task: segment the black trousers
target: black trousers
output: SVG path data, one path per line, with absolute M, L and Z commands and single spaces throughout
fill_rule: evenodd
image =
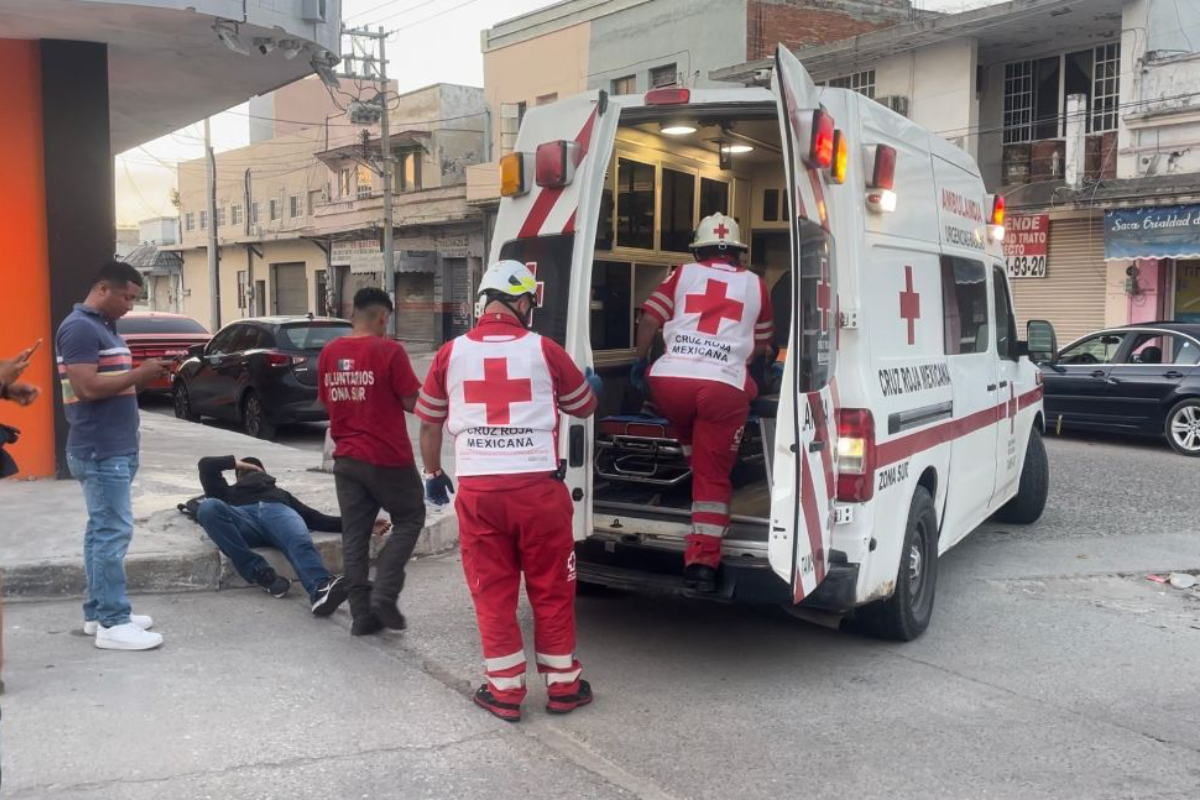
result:
M 335 483 L 342 520 L 344 570 L 349 586 L 349 603 L 353 618 L 362 619 L 370 615 L 372 603 L 396 603 L 404 584 L 406 565 L 412 555 L 425 521 L 424 487 L 416 467 L 396 468 L 382 467 L 348 457 L 338 457 L 334 467 Z M 373 586 L 369 576 L 370 547 L 374 524 L 381 508 L 390 514 L 393 530 L 377 558 L 375 580 Z

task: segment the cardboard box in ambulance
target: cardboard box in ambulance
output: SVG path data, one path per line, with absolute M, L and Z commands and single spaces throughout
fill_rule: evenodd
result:
M 685 592 L 680 577 L 690 509 L 689 468 L 669 428 L 628 383 L 638 307 L 674 266 L 690 260 L 686 249 L 698 219 L 717 210 L 735 216 L 750 247 L 749 265 L 764 276 L 771 293 L 783 370 L 779 379 L 764 369 L 734 478 L 733 524 L 724 542 L 718 599 L 781 603 L 805 615 L 851 615 L 864 631 L 904 641 L 922 633 L 932 614 L 939 557 L 990 516 L 1027 524 L 1040 517 L 1048 487 L 1040 372 L 1028 358 L 1029 339 L 1052 351 L 1053 328 L 1032 321 L 1025 341 L 1019 341 L 1002 255 L 1003 202 L 986 194 L 977 166 L 965 152 L 853 91 L 816 87 L 791 52 L 778 48 L 771 89 L 692 90 L 674 87 L 614 98 L 599 90 L 528 111 L 513 153 L 501 159 L 501 201 L 491 253 L 529 263 L 539 282 L 542 304 L 534 313 L 533 329 L 562 343 L 580 365 L 593 365 L 606 381 L 595 420 L 563 419 L 560 443 L 574 506 L 579 581 L 649 591 Z

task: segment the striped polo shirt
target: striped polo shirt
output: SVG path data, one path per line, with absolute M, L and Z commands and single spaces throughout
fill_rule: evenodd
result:
M 75 304 L 73 312 L 60 324 L 56 337 L 57 366 L 69 430 L 67 453 L 80 458 L 98 459 L 136 454 L 138 450 L 139 413 L 135 388 L 130 387 L 118 395 L 95 401 L 84 401 L 75 396 L 67 376 L 66 366 L 76 364 L 96 364 L 98 374 L 116 375 L 132 370 L 132 357 L 130 351 L 115 329 L 115 322 L 86 304 Z

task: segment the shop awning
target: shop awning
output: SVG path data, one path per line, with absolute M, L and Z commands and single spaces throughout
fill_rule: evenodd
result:
M 1146 258 L 1162 259 L 1200 258 L 1200 204 L 1113 210 L 1105 211 L 1105 260 L 1116 260 Z

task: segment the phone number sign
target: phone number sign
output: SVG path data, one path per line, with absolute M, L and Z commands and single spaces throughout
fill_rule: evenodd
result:
M 1006 222 L 1003 248 L 1005 257 L 1007 273 L 1010 278 L 1045 278 L 1047 265 L 1049 221 L 1048 215 L 1012 215 Z

